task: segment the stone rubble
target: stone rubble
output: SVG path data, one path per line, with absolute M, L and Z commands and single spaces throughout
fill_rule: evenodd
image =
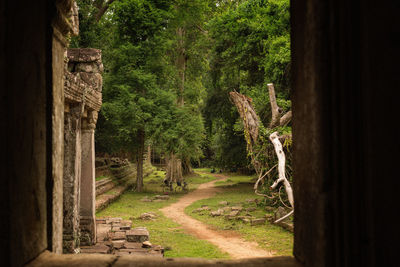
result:
M 137 227 L 131 230 L 132 220 L 124 220 L 121 218 L 100 218 L 96 220 L 97 243 L 92 246 L 81 246 L 80 252 L 86 254 L 113 254 L 118 256 L 125 255 L 136 255 L 145 256 L 164 257 L 164 248 L 158 245 L 153 245 L 149 240 L 149 231 L 144 227 Z

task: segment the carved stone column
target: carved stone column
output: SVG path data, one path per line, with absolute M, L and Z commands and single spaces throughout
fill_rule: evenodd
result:
M 64 223 L 64 252 L 73 252 L 80 245 L 93 245 L 96 241 L 95 208 L 95 162 L 94 131 L 97 119 L 97 115 L 102 103 L 102 78 L 101 74 L 103 67 L 101 60 L 101 51 L 97 49 L 87 48 L 75 48 L 67 50 L 67 57 L 68 61 L 65 71 L 65 79 L 64 88 L 66 107 L 74 106 L 79 107 L 79 111 L 82 117 L 76 122 L 77 117 L 73 117 L 73 122 L 68 121 L 74 112 L 73 108 L 70 110 L 65 109 L 66 115 L 65 125 L 66 130 L 71 128 L 72 133 L 66 133 L 66 143 L 69 140 L 71 148 L 65 154 L 66 165 L 71 171 L 67 171 L 70 178 L 66 177 L 65 186 L 65 191 L 64 212 L 66 217 Z M 76 231 L 76 223 L 78 223 L 80 231 Z M 72 128 L 76 126 L 77 130 Z M 78 220 L 74 219 L 79 216 Z M 79 240 L 75 239 L 79 236 Z
M 66 104 L 67 109 L 64 115 L 64 168 L 63 191 L 63 253 L 74 253 L 77 248 L 79 248 L 80 238 L 80 220 L 79 215 L 80 195 L 81 165 L 81 121 L 82 109 L 81 105 L 77 105 L 70 107 Z
M 87 118 L 82 121 L 82 163 L 81 186 L 80 209 L 81 241 L 82 245 L 93 245 L 96 241 L 96 228 L 95 213 L 96 209 L 95 204 L 95 154 L 94 135 L 97 119 L 97 111 L 90 111 Z

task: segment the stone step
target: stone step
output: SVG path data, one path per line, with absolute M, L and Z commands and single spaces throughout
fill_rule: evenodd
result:
M 118 186 L 118 182 L 116 182 L 111 178 L 105 178 L 99 181 L 96 181 L 96 196 L 100 195 L 110 190 L 116 186 L 117 184 Z
M 95 182 L 96 189 L 97 191 L 97 188 L 102 186 L 110 182 L 112 182 L 112 179 L 110 178 L 106 178 L 102 179 L 98 181 Z
M 92 246 L 81 246 L 80 249 L 81 253 L 92 254 L 96 253 L 99 254 L 110 254 L 111 252 L 111 248 L 101 243 L 97 243 L 96 245 Z
M 111 203 L 117 199 L 127 190 L 129 186 L 127 185 L 121 185 L 113 188 L 113 189 L 111 190 L 116 192 L 113 194 L 108 194 L 109 191 L 106 192 L 96 197 L 96 210 L 97 212 L 103 209 L 109 205 Z
M 141 243 L 149 240 L 149 234 L 148 230 L 144 227 L 138 227 L 126 232 L 126 238 L 128 242 L 134 242 Z

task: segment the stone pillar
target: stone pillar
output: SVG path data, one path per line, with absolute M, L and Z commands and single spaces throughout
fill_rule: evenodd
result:
M 54 16 L 52 23 L 53 28 L 52 41 L 52 80 L 53 84 L 51 93 L 52 99 L 51 103 L 52 109 L 52 114 L 51 118 L 52 122 L 51 167 L 51 182 L 47 185 L 52 188 L 52 202 L 50 206 L 52 210 L 50 218 L 52 228 L 51 232 L 52 237 L 48 236 L 49 240 L 49 249 L 55 253 L 61 254 L 63 251 L 63 204 L 63 173 L 64 151 L 63 142 L 64 136 L 63 132 L 64 128 L 64 81 L 66 48 L 68 47 L 69 43 L 67 36 L 77 35 L 79 31 L 78 20 L 78 9 L 77 4 L 73 1 L 60 1 L 55 5 L 58 16 Z
M 68 64 L 65 73 L 65 79 L 64 88 L 66 105 L 80 107 L 81 121 L 78 120 L 82 125 L 76 126 L 77 135 L 69 136 L 77 142 L 72 145 L 73 149 L 66 153 L 69 157 L 64 160 L 71 162 L 66 163 L 70 170 L 71 179 L 66 181 L 67 185 L 70 187 L 65 194 L 66 200 L 65 204 L 66 224 L 65 247 L 71 246 L 68 251 L 74 251 L 70 248 L 82 245 L 91 245 L 96 242 L 95 207 L 95 162 L 94 139 L 94 131 L 97 119 L 97 113 L 100 109 L 102 101 L 102 78 L 101 74 L 103 67 L 101 60 L 101 51 L 97 49 L 87 48 L 74 48 L 67 51 Z M 75 226 L 77 222 L 80 227 L 80 236 Z M 65 112 L 72 114 L 75 111 L 66 109 Z M 66 121 L 66 128 L 74 126 Z M 80 170 L 80 183 L 77 184 L 78 180 Z M 77 213 L 78 220 L 73 219 Z M 75 239 L 79 236 L 79 241 Z M 79 210 L 75 213 L 75 209 Z
M 80 211 L 81 241 L 82 245 L 93 245 L 96 241 L 95 204 L 95 157 L 94 134 L 95 126 L 97 119 L 97 111 L 90 111 L 87 118 L 82 121 L 82 160 L 82 164 L 80 201 Z
M 70 107 L 66 103 L 66 111 L 64 115 L 65 122 L 64 127 L 64 168 L 63 191 L 63 253 L 74 253 L 79 246 L 80 231 L 79 227 L 80 219 L 79 220 L 80 189 L 79 191 L 81 175 L 81 118 L 82 108 L 80 104 Z

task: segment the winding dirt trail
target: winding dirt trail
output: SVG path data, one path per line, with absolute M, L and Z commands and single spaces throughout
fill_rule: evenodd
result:
M 160 209 L 165 216 L 180 224 L 186 231 L 200 239 L 206 240 L 219 247 L 223 251 L 228 253 L 233 259 L 260 257 L 269 257 L 273 255 L 269 252 L 258 247 L 258 244 L 254 242 L 248 242 L 237 236 L 228 236 L 224 235 L 219 232 L 209 229 L 207 225 L 185 214 L 184 209 L 196 201 L 211 197 L 222 190 L 220 190 L 214 187 L 214 182 L 226 179 L 229 177 L 215 173 L 214 176 L 219 177 L 219 179 L 206 183 L 200 185 L 196 190 L 185 195 L 177 202 L 169 206 Z

